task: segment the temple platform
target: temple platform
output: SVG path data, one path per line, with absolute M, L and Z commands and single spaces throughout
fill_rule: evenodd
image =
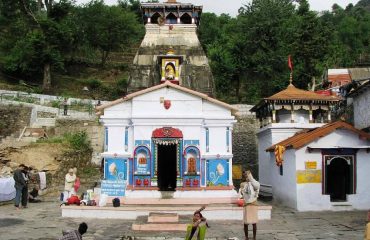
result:
M 149 217 L 151 213 L 168 214 L 174 214 L 179 216 L 186 215 L 192 215 L 195 210 L 199 209 L 201 205 L 206 205 L 206 209 L 202 213 L 210 220 L 243 220 L 243 208 L 238 206 L 235 199 L 225 198 L 227 199 L 197 199 L 193 198 L 189 199 L 133 199 L 121 198 L 121 207 L 114 207 L 110 204 L 104 207 L 92 206 L 61 206 L 62 213 L 62 217 L 81 218 L 117 219 L 135 220 L 139 217 L 145 216 Z M 271 219 L 271 206 L 259 203 L 259 207 L 258 216 L 260 220 L 267 220 Z M 157 218 L 154 222 L 158 220 Z

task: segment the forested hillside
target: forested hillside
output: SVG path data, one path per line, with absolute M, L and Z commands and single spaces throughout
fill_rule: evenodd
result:
M 327 68 L 341 68 L 370 65 L 370 0 L 362 0 L 355 5 L 350 4 L 344 9 L 335 4 L 331 11 L 320 13 L 311 11 L 307 0 L 294 1 L 290 0 L 255 0 L 241 7 L 238 16 L 232 17 L 225 15 L 218 16 L 211 13 L 203 13 L 199 29 L 199 37 L 209 59 L 216 83 L 217 97 L 230 103 L 254 103 L 260 99 L 286 87 L 288 83 L 290 70 L 287 65 L 288 54 L 292 56 L 294 72 L 294 84 L 302 89 L 319 88 L 323 74 Z M 144 28 L 139 8 L 139 2 L 135 0 L 121 0 L 117 6 L 108 6 L 103 1 L 95 0 L 85 5 L 77 5 L 71 0 L 0 0 L 0 88 L 7 88 L 72 96 L 80 96 L 84 87 L 89 87 L 88 96 L 103 99 L 114 99 L 124 94 L 127 87 L 128 69 L 144 35 Z

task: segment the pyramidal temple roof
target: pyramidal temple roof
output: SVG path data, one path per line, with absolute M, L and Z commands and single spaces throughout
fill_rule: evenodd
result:
M 339 97 L 335 96 L 328 96 L 319 94 L 312 91 L 309 91 L 296 88 L 293 84 L 289 84 L 287 88 L 265 99 L 270 100 L 316 100 L 339 101 L 340 99 Z
M 312 91 L 309 91 L 296 88 L 292 83 L 290 83 L 287 88 L 269 97 L 263 99 L 250 110 L 251 112 L 255 112 L 260 108 L 266 104 L 270 102 L 293 102 L 297 101 L 304 102 L 329 102 L 333 103 L 341 101 L 341 98 L 337 96 L 331 95 L 332 96 L 323 95 L 316 93 Z

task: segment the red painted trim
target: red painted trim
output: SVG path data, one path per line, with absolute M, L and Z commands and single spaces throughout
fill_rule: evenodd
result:
M 181 130 L 177 129 L 178 128 L 166 127 L 162 127 L 164 128 L 159 128 L 154 130 L 152 133 L 152 138 L 183 138 L 183 134 L 182 134 Z

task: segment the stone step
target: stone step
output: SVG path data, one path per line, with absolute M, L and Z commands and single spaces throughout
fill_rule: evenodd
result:
M 332 205 L 331 208 L 332 211 L 350 211 L 354 210 L 352 205 L 350 203 L 346 202 L 332 202 L 331 205 Z
M 171 223 L 178 222 L 179 220 L 179 215 L 176 213 L 166 213 L 154 212 L 150 212 L 148 218 L 148 223 Z
M 121 207 L 114 207 L 106 206 L 102 207 L 90 206 L 61 206 L 62 212 L 62 217 L 68 217 L 109 219 L 121 219 L 134 220 L 141 216 L 147 217 L 151 212 L 174 213 L 180 215 L 191 215 L 201 206 L 188 205 L 180 206 L 169 205 L 165 206 L 141 205 L 126 205 L 121 203 Z M 236 205 L 210 205 L 201 213 L 208 218 L 206 219 L 219 220 L 243 220 L 243 208 Z M 258 216 L 260 220 L 267 220 L 271 219 L 271 211 L 272 207 L 268 205 L 258 205 Z
M 134 224 L 136 223 L 132 224 L 132 230 L 137 231 L 186 231 L 187 225 L 188 224 L 174 223 L 156 223 L 138 224 Z

